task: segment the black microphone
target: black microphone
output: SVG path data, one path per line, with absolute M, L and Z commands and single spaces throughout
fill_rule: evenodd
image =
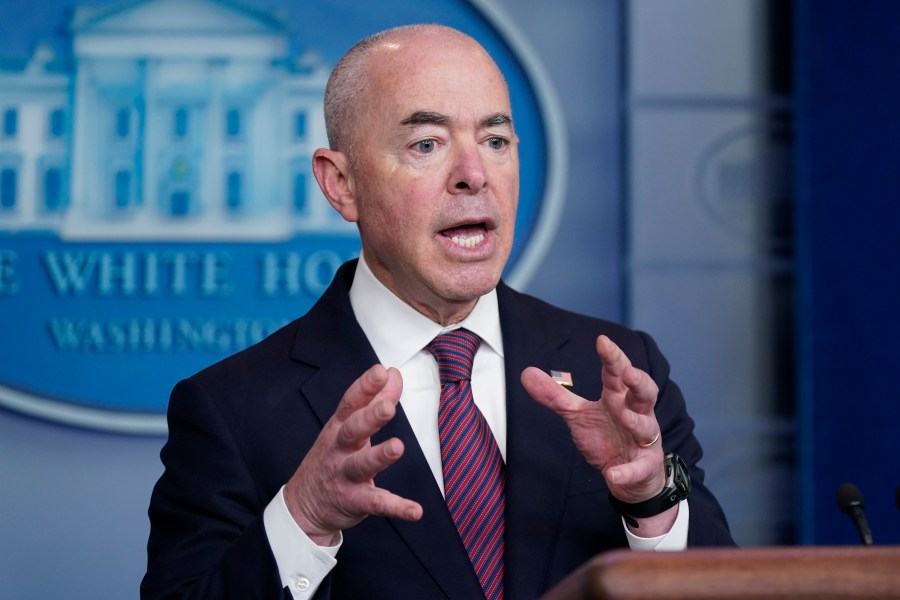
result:
M 864 545 L 872 545 L 873 541 L 872 534 L 866 519 L 864 511 L 864 504 L 863 497 L 859 489 L 853 483 L 844 483 L 838 487 L 836 494 L 837 503 L 841 510 L 843 512 L 851 518 Z

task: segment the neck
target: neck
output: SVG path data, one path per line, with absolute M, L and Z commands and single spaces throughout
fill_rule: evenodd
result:
M 406 303 L 421 314 L 444 327 L 450 326 L 458 323 L 464 320 L 472 311 L 477 303 L 478 298 L 458 303 L 444 303 L 439 307 L 418 303 L 406 299 L 398 296 Z

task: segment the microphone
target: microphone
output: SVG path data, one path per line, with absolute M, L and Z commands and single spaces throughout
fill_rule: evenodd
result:
M 836 494 L 837 503 L 841 510 L 843 512 L 851 518 L 864 545 L 872 545 L 873 541 L 872 534 L 866 519 L 864 511 L 864 504 L 863 497 L 859 489 L 853 483 L 844 483 L 838 487 Z

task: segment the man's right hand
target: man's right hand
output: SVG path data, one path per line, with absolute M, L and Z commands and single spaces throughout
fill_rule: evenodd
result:
M 421 505 L 375 486 L 373 477 L 399 460 L 404 451 L 403 443 L 395 437 L 373 447 L 370 437 L 394 417 L 402 389 L 402 379 L 399 371 L 375 365 L 354 382 L 346 392 L 334 414 L 325 425 L 315 442 L 285 487 L 285 500 L 292 517 L 312 541 L 321 546 L 337 544 L 339 532 L 355 525 L 370 514 L 413 521 L 420 520 L 423 510 Z

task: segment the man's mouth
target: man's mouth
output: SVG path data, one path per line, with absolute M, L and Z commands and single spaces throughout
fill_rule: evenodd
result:
M 476 223 L 474 224 L 458 226 L 442 231 L 442 234 L 454 244 L 462 248 L 471 249 L 476 247 L 483 243 L 486 236 L 487 227 L 485 223 Z
M 452 242 L 464 248 L 473 248 L 475 247 L 484 241 L 485 237 L 483 233 L 467 238 L 456 236 L 450 238 Z

